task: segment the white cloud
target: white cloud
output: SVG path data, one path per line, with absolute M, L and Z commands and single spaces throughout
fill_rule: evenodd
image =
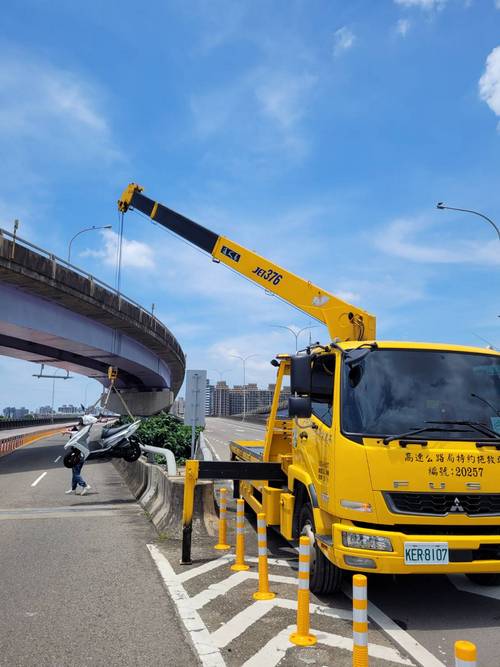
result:
M 500 9 L 500 0 L 494 0 L 494 5 L 496 9 Z
M 498 251 L 498 239 L 493 239 L 488 242 L 471 240 L 450 240 L 448 234 L 441 229 L 444 223 L 440 223 L 421 217 L 415 218 L 400 218 L 393 221 L 382 230 L 378 235 L 376 246 L 385 253 L 409 261 L 432 264 L 472 264 L 483 265 L 487 264 L 496 265 L 500 264 L 500 255 Z
M 411 24 L 411 22 L 407 19 L 400 19 L 397 21 L 396 28 L 396 32 L 403 37 L 405 37 L 410 28 Z
M 500 116 L 500 45 L 491 51 L 486 60 L 485 70 L 479 81 L 479 94 L 481 99 L 486 102 L 495 115 Z
M 297 71 L 284 68 L 259 67 L 252 70 L 234 84 L 192 96 L 190 105 L 196 131 L 203 140 L 209 140 L 219 135 L 223 135 L 225 144 L 238 147 L 240 155 L 252 155 L 257 161 L 283 151 L 295 159 L 301 159 L 307 153 L 308 143 L 304 133 L 302 123 L 307 113 L 317 82 L 317 77 L 307 71 Z
M 429 11 L 430 10 L 439 9 L 443 8 L 447 1 L 448 0 L 394 0 L 395 4 L 408 8 L 414 7 Z
M 155 267 L 154 252 L 152 248 L 147 244 L 143 242 L 128 239 L 123 236 L 122 249 L 122 267 L 138 268 L 145 269 L 151 269 Z M 115 267 L 117 263 L 118 240 L 119 238 L 118 234 L 112 230 L 102 230 L 100 233 L 103 239 L 103 247 L 99 250 L 95 250 L 87 249 L 79 254 L 83 257 L 88 256 L 102 259 L 107 266 Z
M 335 56 L 336 56 L 349 49 L 354 45 L 356 38 L 353 32 L 345 26 L 344 26 L 335 31 L 333 39 L 333 52 Z
M 14 145 L 16 153 L 29 150 L 30 163 L 34 158 L 37 148 L 42 156 L 56 156 L 65 161 L 81 161 L 90 159 L 113 160 L 120 156 L 113 144 L 109 123 L 103 110 L 103 95 L 96 86 L 74 72 L 32 59 L 24 54 L 9 57 L 4 54 L 0 62 L 0 144 L 7 150 Z
M 306 106 L 305 102 L 317 81 L 316 77 L 309 74 L 294 75 L 289 73 L 263 77 L 263 82 L 257 84 L 255 94 L 262 112 L 272 120 L 283 130 L 288 130 L 298 123 L 304 115 Z

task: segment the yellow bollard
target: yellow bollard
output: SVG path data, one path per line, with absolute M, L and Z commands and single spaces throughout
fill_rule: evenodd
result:
M 475 644 L 468 641 L 459 640 L 455 642 L 455 667 L 477 667 L 477 650 Z
M 310 548 L 310 539 L 306 536 L 300 537 L 299 558 L 298 585 L 297 624 L 297 631 L 291 634 L 289 638 L 292 643 L 301 646 L 311 646 L 315 644 L 317 640 L 316 636 L 310 633 L 309 604 L 310 595 L 309 590 Z
M 244 521 L 244 500 L 241 498 L 237 500 L 236 527 L 236 556 L 235 563 L 231 566 L 231 570 L 238 571 L 245 571 L 249 569 L 249 566 L 245 564 L 244 558 L 245 546 Z
M 259 590 L 252 595 L 255 600 L 269 600 L 275 598 L 276 593 L 269 591 L 268 565 L 267 558 L 267 540 L 266 517 L 265 513 L 258 513 L 257 518 L 258 554 Z
M 367 576 L 358 574 L 353 576 L 353 663 L 353 667 L 368 667 L 368 626 L 367 607 L 368 603 L 367 598 Z
M 230 549 L 230 545 L 227 542 L 227 521 L 226 516 L 227 498 L 226 500 L 227 488 L 220 488 L 219 505 L 219 535 L 218 544 L 216 544 L 214 548 L 217 550 L 225 550 Z

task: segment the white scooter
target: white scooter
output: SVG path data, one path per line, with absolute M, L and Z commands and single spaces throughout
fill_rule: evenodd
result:
M 104 427 L 99 438 L 95 440 L 91 438 L 91 430 L 97 419 L 89 415 L 82 418 L 83 428 L 73 434 L 63 448 L 67 451 L 63 459 L 64 465 L 68 468 L 72 468 L 79 463 L 89 460 L 108 458 L 122 458 L 128 462 L 133 462 L 139 458 L 141 451 L 138 443 L 131 443 L 129 439 L 137 430 L 142 420 L 137 420 L 131 423 L 116 427 Z

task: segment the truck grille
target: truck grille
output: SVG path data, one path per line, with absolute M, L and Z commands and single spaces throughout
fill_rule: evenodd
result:
M 400 514 L 444 516 L 451 514 L 474 516 L 488 516 L 500 515 L 500 494 L 461 494 L 439 493 L 415 493 L 389 492 L 384 494 L 388 506 L 391 512 Z

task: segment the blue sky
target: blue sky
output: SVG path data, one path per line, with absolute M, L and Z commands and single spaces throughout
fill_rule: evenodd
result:
M 500 245 L 491 228 L 478 217 L 434 209 L 437 201 L 480 210 L 500 222 L 500 0 L 370 0 L 245 2 L 226 1 L 104 2 L 70 3 L 53 0 L 18 0 L 3 3 L 0 31 L 0 226 L 10 229 L 15 216 L 21 220 L 20 235 L 64 257 L 70 237 L 85 225 L 117 225 L 116 199 L 129 180 L 141 183 L 148 195 L 255 250 L 377 315 L 379 338 L 438 341 L 484 345 L 479 337 L 500 345 L 499 292 Z M 277 352 L 293 350 L 292 334 L 269 325 L 308 326 L 311 320 L 259 290 L 132 212 L 126 215 L 122 286 L 124 293 L 155 310 L 181 342 L 191 367 L 207 368 L 215 381 L 219 370 L 229 382 L 241 382 L 241 364 L 230 354 L 260 354 L 248 362 L 248 379 L 263 385 L 274 377 L 268 360 Z M 30 377 L 35 366 L 0 357 L 0 404 L 35 406 L 49 402 L 51 387 Z M 73 246 L 73 261 L 107 282 L 114 282 L 115 232 L 81 236 Z M 98 397 L 98 384 L 76 379 L 57 387 L 56 403 Z M 312 336 L 326 340 L 326 332 L 318 327 Z

